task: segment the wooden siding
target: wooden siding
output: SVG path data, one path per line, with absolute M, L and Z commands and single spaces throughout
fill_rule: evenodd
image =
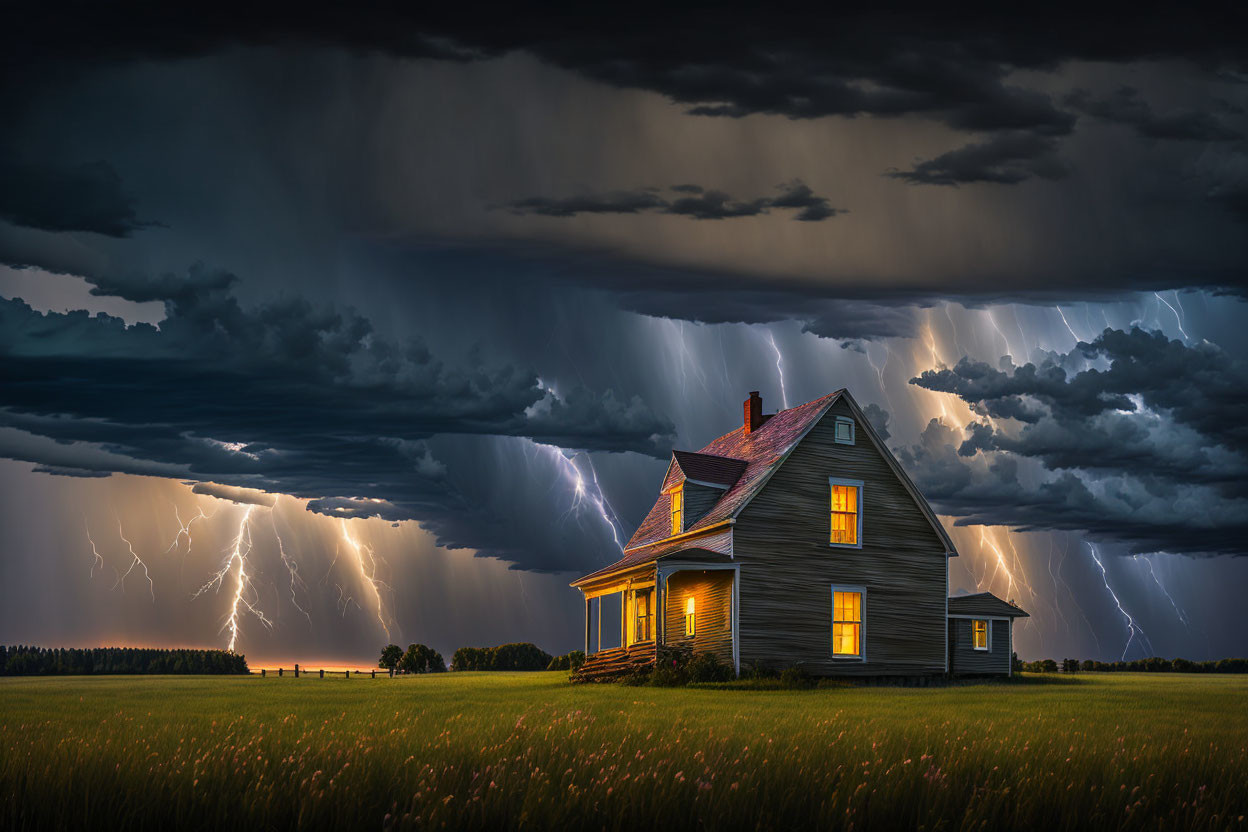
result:
M 741 564 L 739 597 L 740 659 L 743 670 L 755 662 L 776 669 L 801 663 L 811 674 L 868 676 L 937 674 L 945 671 L 946 548 L 921 510 L 859 425 L 854 446 L 833 442 L 835 416 L 853 416 L 843 399 L 835 402 L 737 518 L 733 535 L 735 559 Z M 865 660 L 833 659 L 831 652 L 832 585 L 866 588 L 863 645 Z M 862 549 L 830 546 L 830 477 L 861 480 Z
M 721 661 L 731 666 L 733 662 L 733 650 L 731 626 L 731 607 L 733 571 L 728 570 L 678 571 L 666 580 L 664 603 L 664 645 L 687 648 L 696 653 L 713 652 Z M 691 597 L 695 600 L 695 635 L 691 638 L 684 636 L 684 615 L 686 600 Z
M 715 488 L 685 481 L 683 488 L 684 494 L 684 504 L 683 531 L 689 529 L 708 512 L 725 493 L 725 489 Z
M 1010 632 L 1011 622 L 1007 620 L 989 620 L 989 651 L 974 650 L 972 638 L 972 618 L 950 618 L 949 625 L 950 672 L 954 675 L 1007 675 L 1010 670 Z

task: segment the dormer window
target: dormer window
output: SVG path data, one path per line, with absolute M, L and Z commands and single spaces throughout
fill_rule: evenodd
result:
M 676 535 L 683 532 L 683 486 L 679 486 L 670 492 L 671 534 Z
M 855 444 L 855 423 L 849 417 L 836 416 L 835 426 L 834 441 L 839 444 L 844 444 L 851 445 Z

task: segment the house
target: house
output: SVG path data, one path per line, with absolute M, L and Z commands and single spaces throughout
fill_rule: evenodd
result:
M 663 651 L 711 652 L 736 670 L 755 665 L 776 669 L 799 665 L 813 675 L 859 677 L 927 677 L 951 674 L 1009 674 L 1013 619 L 1027 613 L 987 593 L 948 598 L 948 559 L 958 551 L 936 516 L 847 391 L 842 390 L 796 407 L 765 416 L 757 391 L 744 402 L 742 425 L 695 452 L 674 450 L 656 502 L 625 547 L 621 559 L 572 582 L 584 597 L 586 662 L 581 678 L 609 678 L 655 662 Z M 604 642 L 603 621 L 618 614 L 618 634 L 611 622 Z

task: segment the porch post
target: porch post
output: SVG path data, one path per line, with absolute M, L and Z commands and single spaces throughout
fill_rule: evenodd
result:
M 587 657 L 590 653 L 591 615 L 591 607 L 592 599 L 585 597 L 585 631 L 584 651 Z

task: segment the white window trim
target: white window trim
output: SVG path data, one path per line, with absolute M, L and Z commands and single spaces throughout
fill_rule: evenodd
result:
M 861 622 L 859 622 L 859 654 L 855 656 L 832 652 L 832 632 L 834 628 L 830 627 L 829 638 L 829 647 L 832 660 L 838 662 L 866 662 L 866 650 L 867 590 L 864 586 L 837 585 L 833 584 L 831 588 L 830 600 L 832 617 L 830 622 L 835 623 L 835 592 L 857 592 L 861 597 Z
M 853 419 L 845 416 L 836 416 L 835 418 L 833 439 L 836 444 L 854 445 L 856 437 L 856 427 Z M 849 425 L 850 431 L 850 435 L 849 439 L 841 439 L 837 434 L 836 426 L 843 423 Z
M 834 548 L 859 549 L 863 548 L 863 516 L 865 512 L 864 496 L 865 492 L 863 481 L 833 477 L 829 477 L 829 498 L 827 502 L 829 514 L 829 538 L 831 534 L 831 487 L 836 485 L 857 487 L 857 518 L 856 543 L 851 544 L 827 542 L 829 546 Z
M 990 652 L 991 648 L 992 634 L 992 620 L 983 618 L 973 618 L 971 622 L 972 649 L 981 652 Z M 978 647 L 974 645 L 974 624 L 979 621 L 985 622 L 985 647 Z

